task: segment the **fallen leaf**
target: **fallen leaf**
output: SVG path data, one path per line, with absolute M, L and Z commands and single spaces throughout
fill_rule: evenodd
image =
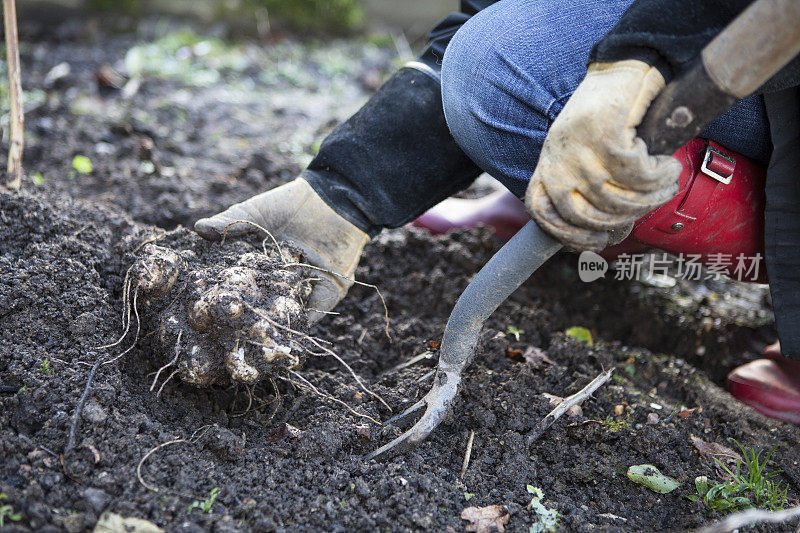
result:
M 525 350 L 523 356 L 524 360 L 528 363 L 535 367 L 539 367 L 542 363 L 546 363 L 550 365 L 555 365 L 555 362 L 550 359 L 545 353 L 544 351 L 537 347 L 531 346 Z
M 284 424 L 276 429 L 272 431 L 268 437 L 269 442 L 276 442 L 288 438 L 299 439 L 302 435 L 302 431 L 295 427 L 288 424 Z
M 464 509 L 461 514 L 461 518 L 471 523 L 465 526 L 466 532 L 485 533 L 489 533 L 493 528 L 502 533 L 505 531 L 505 525 L 509 522 L 510 516 L 507 510 L 501 505 L 492 505 L 485 507 L 469 507 Z
M 521 350 L 513 348 L 510 346 L 506 346 L 505 351 L 506 356 L 511 359 L 517 361 L 523 361 L 523 353 Z
M 694 412 L 698 412 L 698 413 L 702 412 L 702 408 L 700 407 L 697 407 L 689 409 L 684 409 L 677 413 L 677 416 L 681 418 L 687 418 L 693 414 Z
M 117 514 L 106 512 L 100 517 L 92 533 L 163 533 L 164 530 L 153 523 L 139 518 L 131 517 L 127 518 Z
M 362 439 L 362 440 L 369 441 L 371 435 L 370 426 L 366 424 L 360 425 L 355 425 L 356 435 Z
M 741 456 L 735 451 L 723 445 L 716 443 L 708 442 L 694 436 L 690 436 L 691 441 L 702 457 L 713 464 L 718 474 L 725 479 L 729 479 L 732 476 L 714 460 L 715 458 L 724 464 L 729 466 L 735 466 L 738 461 L 742 461 Z
M 652 491 L 663 494 L 670 493 L 682 484 L 675 479 L 661 473 L 655 466 L 645 464 L 643 465 L 635 465 L 630 467 L 627 472 L 628 478 L 632 481 L 643 485 Z
M 565 398 L 558 396 L 554 395 L 545 392 L 541 394 L 544 398 L 548 400 L 549 404 L 553 407 L 555 407 L 561 403 L 564 399 Z
M 570 328 L 565 331 L 566 335 L 575 339 L 579 341 L 584 342 L 590 346 L 594 345 L 593 344 L 593 340 L 590 332 L 587 328 L 575 326 Z

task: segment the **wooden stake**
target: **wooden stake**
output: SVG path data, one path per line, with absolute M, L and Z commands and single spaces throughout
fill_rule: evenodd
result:
M 13 190 L 18 190 L 21 185 L 23 173 L 22 164 L 22 156 L 24 144 L 24 117 L 22 103 L 22 95 L 17 22 L 15 0 L 3 0 L 4 17 L 9 85 L 10 113 L 10 137 L 7 172 L 7 187 Z

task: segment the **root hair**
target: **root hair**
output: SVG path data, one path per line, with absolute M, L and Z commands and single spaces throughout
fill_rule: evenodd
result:
M 299 373 L 289 369 L 289 373 L 301 381 L 299 383 L 289 378 L 283 377 L 279 378 L 288 382 L 301 389 L 305 389 L 322 398 L 332 401 L 341 405 L 348 409 L 354 415 L 365 418 L 381 426 L 381 422 L 367 414 L 358 411 L 342 400 L 335 397 L 320 390 Z

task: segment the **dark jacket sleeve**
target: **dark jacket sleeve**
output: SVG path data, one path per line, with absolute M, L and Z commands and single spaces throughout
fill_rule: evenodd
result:
M 639 59 L 658 68 L 668 82 L 685 70 L 700 53 L 705 45 L 754 0 L 637 0 L 603 39 L 594 46 L 588 62 L 606 62 L 627 59 Z M 800 84 L 800 57 L 797 57 L 763 86 L 759 92 L 770 92 Z
M 430 67 L 438 74 L 441 70 L 442 60 L 446 48 L 453 36 L 469 18 L 498 0 L 460 0 L 460 12 L 455 12 L 450 14 L 432 29 L 429 36 L 427 45 L 418 60 Z

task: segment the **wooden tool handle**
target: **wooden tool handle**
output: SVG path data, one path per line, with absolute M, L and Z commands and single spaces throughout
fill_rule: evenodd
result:
M 800 0 L 758 0 L 752 4 L 708 44 L 691 68 L 669 84 L 654 101 L 638 129 L 639 136 L 645 140 L 651 154 L 670 155 L 695 136 L 739 99 L 752 94 L 800 52 Z

